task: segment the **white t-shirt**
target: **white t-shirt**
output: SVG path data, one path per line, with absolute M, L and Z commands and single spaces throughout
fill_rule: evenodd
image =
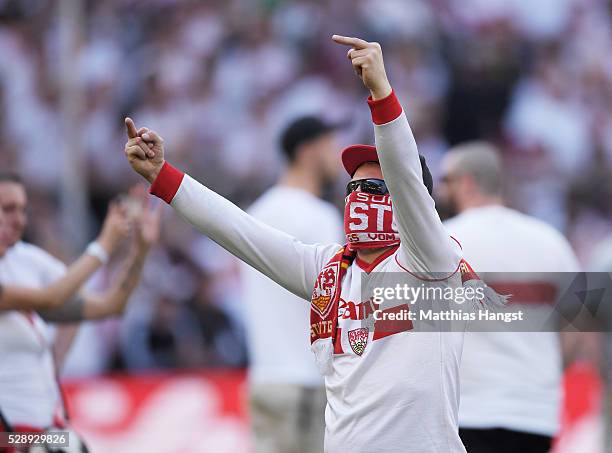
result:
M 552 332 L 466 332 L 461 370 L 461 401 L 459 413 L 459 426 L 467 428 L 502 428 L 551 436 L 555 434 L 559 426 L 561 391 L 561 354 L 558 333 Z M 557 288 L 554 272 L 574 272 L 578 270 L 578 263 L 568 242 L 558 231 L 543 222 L 503 206 L 493 205 L 468 210 L 445 223 L 448 230 L 462 245 L 465 259 L 480 273 L 495 272 L 533 273 L 532 276 L 521 274 L 515 284 L 526 285 L 549 278 L 548 283 Z M 522 302 L 513 297 L 512 303 Z M 551 273 L 547 278 L 543 273 Z M 531 310 L 539 309 L 531 305 Z
M 285 383 L 309 386 L 323 386 L 323 381 L 315 365 L 310 347 L 309 330 L 309 317 L 310 307 L 304 300 L 291 293 L 251 267 L 243 263 L 242 268 L 243 288 L 243 298 L 245 302 L 247 335 L 250 358 L 250 379 L 252 383 L 264 384 L 269 383 Z M 249 209 L 249 213 L 255 218 L 306 243 L 336 243 L 342 240 L 343 232 L 342 218 L 334 206 L 303 190 L 282 186 L 274 186 L 262 195 Z
M 338 324 L 342 353 L 333 355 L 333 373 L 325 378 L 328 400 L 325 416 L 326 427 L 325 448 L 326 452 L 458 452 L 465 451 L 457 433 L 457 414 L 459 403 L 459 370 L 464 332 L 401 332 L 376 339 L 377 327 L 368 331 L 364 351 L 358 356 L 350 334 L 363 327 L 359 305 L 369 304 L 362 300 L 361 286 L 365 266 L 355 260 L 347 271 L 342 284 Z M 402 283 L 412 279 L 406 272 L 401 248 L 372 268 L 371 273 L 405 273 Z M 461 286 L 461 277 L 457 271 L 449 280 L 450 286 Z
M 463 332 L 401 332 L 374 340 L 370 331 L 365 349 L 360 356 L 353 350 L 349 336 L 353 320 L 342 317 L 338 319 L 344 353 L 333 356 L 333 372 L 325 378 L 327 396 L 325 450 L 329 453 L 369 453 L 377 451 L 388 453 L 461 453 L 466 452 L 458 435 L 458 378 Z M 167 165 L 152 186 L 152 192 L 166 200 L 185 219 L 228 251 L 298 296 L 309 301 L 319 273 L 339 248 L 338 244 L 308 245 L 255 219 L 187 175 L 182 175 Z M 460 277 L 456 272 L 461 256 L 458 248 L 440 221 L 433 202 L 424 185 L 416 144 L 405 115 L 392 96 L 383 102 L 385 124 L 375 125 L 375 138 L 383 173 L 392 198 L 394 218 L 402 246 L 376 266 L 375 271 L 430 272 L 453 274 L 450 285 L 460 285 Z M 361 303 L 361 272 L 354 261 L 343 279 L 340 306 L 345 302 Z M 277 342 L 287 341 L 279 336 Z
M 0 312 L 0 409 L 11 424 L 43 428 L 51 426 L 61 402 L 55 374 L 55 367 L 52 352 L 52 338 L 45 322 L 34 312 L 8 311 Z M 0 258 L 0 282 L 7 285 L 15 285 L 33 288 L 42 288 L 61 278 L 65 271 L 65 265 L 38 247 L 20 241 L 8 250 L 6 254 Z

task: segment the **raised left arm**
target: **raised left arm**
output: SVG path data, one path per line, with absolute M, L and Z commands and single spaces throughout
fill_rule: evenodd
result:
M 460 251 L 445 229 L 435 209 L 435 204 L 423 183 L 421 166 L 416 143 L 405 114 L 387 78 L 381 47 L 378 43 L 365 41 L 361 39 L 335 35 L 331 38 L 336 42 L 351 47 L 347 54 L 355 71 L 372 94 L 368 100 L 375 129 L 376 146 L 383 175 L 392 199 L 394 216 L 401 240 L 402 264 L 411 271 L 424 272 L 451 273 L 457 270 L 460 259 Z
M 40 315 L 47 321 L 60 323 L 73 322 L 88 319 L 98 319 L 122 314 L 130 297 L 135 289 L 140 279 L 146 257 L 151 246 L 158 239 L 160 226 L 161 205 L 151 210 L 149 203 L 149 198 L 142 188 L 141 199 L 142 207 L 136 215 L 135 232 L 131 248 L 119 274 L 111 288 L 101 294 L 79 294 L 61 307 L 56 309 L 39 311 Z
M 85 295 L 82 313 L 83 319 L 98 319 L 122 314 L 131 295 L 139 283 L 146 257 L 150 248 L 157 240 L 159 236 L 161 212 L 161 204 L 151 209 L 149 197 L 141 187 L 140 200 L 141 206 L 137 215 L 135 233 L 130 251 L 122 266 L 120 273 L 113 286 L 102 295 Z
M 385 98 L 377 101 L 369 100 L 375 132 L 376 146 L 383 175 L 391 196 L 395 221 L 401 238 L 403 265 L 412 271 L 422 272 L 451 273 L 457 270 L 461 256 L 458 244 L 454 242 L 443 225 L 435 208 L 435 204 L 423 182 L 422 170 L 416 143 L 405 114 L 394 92 Z
M 78 294 L 59 307 L 37 310 L 38 314 L 47 322 L 60 323 L 71 323 L 86 320 L 99 319 L 112 316 L 117 316 L 122 314 L 129 299 L 140 279 L 147 252 L 131 251 L 129 255 L 124 262 L 120 274 L 110 289 L 100 294 L 88 294 L 82 293 Z
M 139 282 L 146 257 L 146 253 L 135 253 L 133 251 L 123 264 L 123 268 L 118 279 L 111 289 L 100 295 L 88 295 L 84 297 L 82 313 L 83 319 L 98 319 L 113 316 L 117 316 L 122 314 L 131 295 Z
M 40 310 L 36 311 L 46 322 L 61 323 L 71 323 L 86 320 L 99 319 L 112 316 L 117 316 L 122 314 L 129 299 L 140 279 L 147 252 L 131 251 L 124 263 L 118 278 L 111 288 L 102 294 L 86 294 L 82 293 L 77 295 L 59 307 Z

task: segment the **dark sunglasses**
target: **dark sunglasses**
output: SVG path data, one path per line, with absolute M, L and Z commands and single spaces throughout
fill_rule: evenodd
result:
M 346 191 L 347 195 L 359 189 L 363 192 L 378 195 L 385 195 L 389 193 L 388 189 L 384 180 L 380 179 L 360 179 L 351 181 L 347 184 Z

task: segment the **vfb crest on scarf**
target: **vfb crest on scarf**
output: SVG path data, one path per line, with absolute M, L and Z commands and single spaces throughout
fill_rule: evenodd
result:
M 312 308 L 313 306 L 322 318 L 326 317 L 327 313 L 331 306 L 338 286 L 337 282 L 340 266 L 340 262 L 333 262 L 324 267 L 320 273 L 316 281 L 311 300 Z
M 363 353 L 367 345 L 369 336 L 369 329 L 365 327 L 360 328 L 348 331 L 348 337 L 349 343 L 352 349 L 357 355 L 361 356 Z

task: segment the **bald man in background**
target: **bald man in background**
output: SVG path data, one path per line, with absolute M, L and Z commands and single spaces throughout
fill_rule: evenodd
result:
M 450 233 L 461 243 L 465 259 L 480 272 L 497 273 L 486 280 L 489 285 L 502 284 L 512 296 L 511 303 L 520 305 L 523 310 L 542 311 L 555 300 L 545 295 L 558 293 L 560 284 L 557 273 L 578 271 L 578 263 L 569 243 L 560 233 L 546 223 L 504 206 L 502 187 L 504 173 L 500 156 L 496 148 L 485 142 L 471 142 L 452 148 L 442 160 L 442 183 L 438 193 L 442 207 L 456 216 L 444 223 Z M 460 369 L 461 395 L 459 414 L 460 435 L 469 453 L 544 453 L 550 450 L 552 439 L 559 427 L 561 391 L 562 356 L 559 334 L 555 332 L 467 332 L 465 339 L 462 362 Z M 528 300 L 523 297 L 535 288 L 546 288 L 552 291 L 541 291 L 539 300 Z

